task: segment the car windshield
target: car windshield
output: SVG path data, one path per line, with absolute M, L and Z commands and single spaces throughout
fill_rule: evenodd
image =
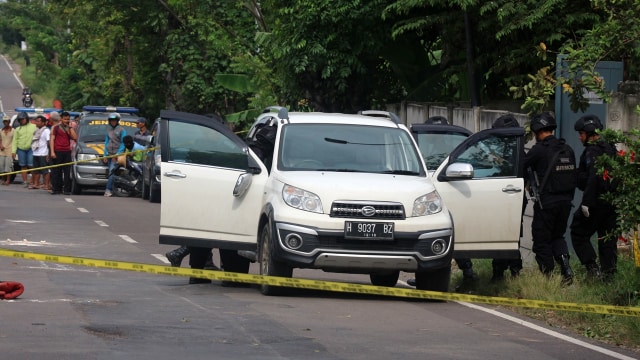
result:
M 428 169 L 433 170 L 437 169 L 438 167 L 455 148 L 467 138 L 467 135 L 456 132 L 436 132 L 432 133 L 419 133 L 416 138 L 422 156 Z
M 340 124 L 290 124 L 283 127 L 278 158 L 278 169 L 285 171 L 326 171 L 349 172 L 388 173 L 407 175 L 423 175 L 424 171 L 411 139 L 409 133 L 398 128 Z
M 103 118 L 88 118 L 81 121 L 78 132 L 78 140 L 81 142 L 104 142 L 109 126 L 106 116 Z M 127 134 L 132 136 L 137 131 L 136 122 L 132 119 L 122 119 L 119 124 L 125 129 Z

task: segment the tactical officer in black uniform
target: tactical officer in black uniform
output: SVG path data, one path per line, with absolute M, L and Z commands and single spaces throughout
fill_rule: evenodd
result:
M 594 115 L 585 115 L 576 121 L 574 128 L 579 133 L 579 137 L 585 148 L 581 154 L 578 171 L 578 188 L 584 192 L 580 208 L 574 214 L 571 226 L 571 238 L 574 249 L 582 264 L 587 268 L 589 276 L 593 278 L 600 278 L 604 272 L 605 277 L 611 277 L 616 272 L 617 258 L 617 236 L 613 233 L 616 226 L 616 212 L 614 206 L 600 198 L 602 194 L 612 190 L 613 185 L 597 173 L 595 165 L 596 158 L 602 154 L 615 155 L 616 151 L 615 147 L 600 138 L 596 131 L 603 129 L 600 119 Z M 596 254 L 591 242 L 591 238 L 594 233 L 598 233 L 598 252 L 600 259 L 601 270 L 596 261 Z
M 504 279 L 504 270 L 510 270 L 512 277 L 518 277 L 523 267 L 521 255 L 518 248 L 518 256 L 510 259 L 492 259 L 492 276 L 491 281 L 499 281 Z M 497 128 L 520 127 L 520 126 L 516 118 L 512 115 L 507 114 L 501 116 L 494 121 L 492 125 L 493 129 Z M 523 196 L 522 214 L 523 214 L 527 205 L 527 197 Z M 522 221 L 521 219 L 520 236 L 521 238 L 523 234 L 523 230 Z M 523 172 L 521 168 L 518 172 L 519 177 L 523 177 Z M 518 156 L 522 156 L 524 152 L 522 148 Z M 522 164 L 522 161 L 517 161 L 516 164 Z
M 548 166 L 554 166 L 549 159 L 554 159 L 553 154 L 557 152 L 558 147 L 564 143 L 564 139 L 558 139 L 552 134 L 557 126 L 554 116 L 550 113 L 546 112 L 534 116 L 530 123 L 530 127 L 535 136 L 537 142 L 525 156 L 524 170 L 529 168 L 534 174 L 532 181 L 538 180 L 545 183 L 535 183 L 539 188 L 539 197 L 534 204 L 534 214 L 532 222 L 532 229 L 533 251 L 540 270 L 544 275 L 550 275 L 554 269 L 554 260 L 560 264 L 563 285 L 570 285 L 573 281 L 574 274 L 570 266 L 568 248 L 564 237 L 575 191 L 575 156 L 568 146 L 571 158 L 566 169 L 571 171 L 561 185 L 563 191 L 558 191 L 558 185 L 553 188 L 549 185 L 554 181 L 545 182 L 552 169 Z

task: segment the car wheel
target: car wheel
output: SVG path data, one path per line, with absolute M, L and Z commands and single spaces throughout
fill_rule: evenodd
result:
M 151 178 L 150 176 L 149 193 L 149 201 L 153 203 L 160 203 L 161 199 L 161 193 L 159 189 L 158 190 L 156 185 L 154 188 L 154 185 L 155 181 L 153 175 Z
M 77 182 L 75 178 L 72 178 L 71 191 L 73 195 L 80 195 L 82 191 L 82 189 L 80 185 Z
M 113 187 L 112 192 L 113 196 L 120 197 L 127 197 L 131 196 L 131 193 L 128 191 L 118 187 Z
M 380 274 L 382 273 L 374 273 L 370 274 L 370 279 L 372 284 L 378 286 L 391 287 L 395 286 L 399 278 L 399 271 L 393 271 L 395 272 Z
M 434 270 L 420 272 L 416 272 L 415 276 L 416 284 L 416 289 L 421 290 L 425 290 L 443 292 L 448 292 L 450 283 L 451 272 L 451 268 L 452 267 L 448 266 L 443 268 Z
M 149 192 L 150 190 L 147 186 L 145 182 L 143 177 L 141 178 L 142 184 L 142 199 L 147 200 L 148 200 L 150 196 Z
M 293 268 L 284 263 L 276 261 L 272 256 L 274 249 L 276 245 L 272 236 L 269 223 L 264 225 L 261 235 L 260 250 L 259 255 L 260 271 L 260 275 L 286 277 L 291 278 L 293 273 Z M 261 292 L 262 294 L 271 296 L 284 294 L 286 288 L 265 284 L 261 284 Z

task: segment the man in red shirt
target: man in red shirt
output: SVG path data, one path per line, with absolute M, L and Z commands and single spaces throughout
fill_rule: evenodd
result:
M 56 112 L 50 112 L 51 119 L 54 120 L 60 117 L 60 123 L 52 127 L 50 138 L 50 148 L 51 152 L 50 157 L 53 165 L 51 183 L 52 181 L 52 194 L 60 194 L 64 192 L 65 196 L 71 194 L 71 180 L 70 175 L 71 165 L 57 166 L 56 165 L 71 163 L 71 140 L 77 140 L 77 135 L 74 128 L 70 127 L 70 114 L 65 111 L 61 115 Z

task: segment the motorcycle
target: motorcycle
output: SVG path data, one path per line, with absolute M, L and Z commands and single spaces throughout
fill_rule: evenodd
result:
M 29 94 L 25 94 L 22 99 L 23 105 L 25 107 L 31 107 L 33 104 L 33 99 L 31 96 L 31 94 L 27 93 Z
M 140 164 L 134 161 L 125 155 L 120 155 L 117 159 L 117 165 L 113 168 L 109 174 L 109 176 L 114 176 L 113 182 L 112 195 L 120 197 L 137 197 L 142 195 L 142 168 Z

